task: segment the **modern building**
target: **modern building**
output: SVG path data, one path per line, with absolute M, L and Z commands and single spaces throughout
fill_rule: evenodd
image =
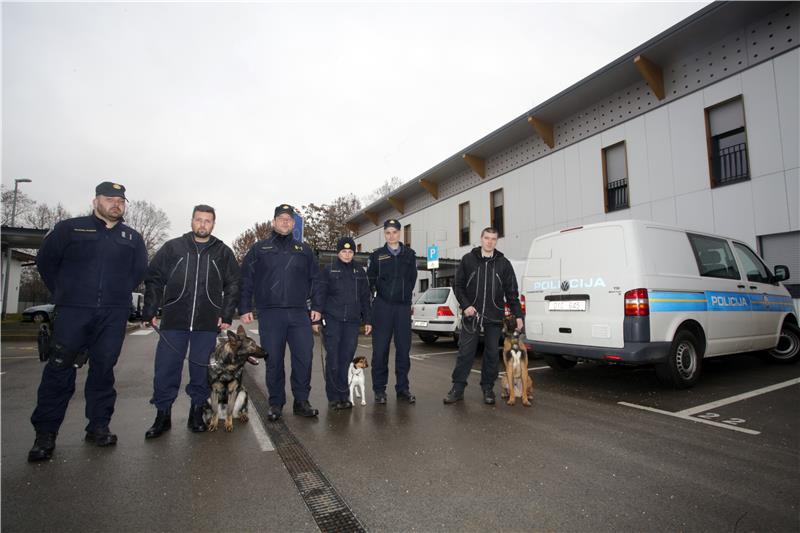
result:
M 7 313 L 16 313 L 22 311 L 19 305 L 19 296 L 22 267 L 32 264 L 35 256 L 24 252 L 19 249 L 35 250 L 39 248 L 48 230 L 29 228 L 2 226 L 0 230 L 0 236 L 2 256 L 2 281 L 0 281 L 0 294 L 2 294 L 2 304 L 3 316 Z
M 404 226 L 404 238 L 423 256 L 427 246 L 437 244 L 443 258 L 459 258 L 479 242 L 480 229 L 491 225 L 501 229 L 500 249 L 513 259 L 524 260 L 534 237 L 571 226 L 625 218 L 647 219 L 741 239 L 759 251 L 770 264 L 788 264 L 795 298 L 800 296 L 800 4 L 793 2 L 718 2 L 710 5 L 445 160 L 358 212 L 347 221 L 360 250 L 367 251 L 383 244 L 382 221 L 397 217 Z M 448 281 L 453 272 L 440 271 L 438 278 Z

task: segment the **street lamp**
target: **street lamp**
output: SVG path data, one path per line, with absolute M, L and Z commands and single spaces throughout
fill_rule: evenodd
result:
M 7 250 L 3 297 L 2 310 L 2 318 L 6 317 L 8 295 L 9 289 L 10 270 L 11 266 L 12 250 L 11 244 L 9 243 Z M 15 221 L 17 196 L 19 183 L 29 183 L 33 180 L 25 178 L 14 179 L 15 183 L 12 204 L 12 212 L 9 226 L 13 228 Z
M 19 179 L 15 179 L 15 184 L 12 205 L 12 212 L 10 222 L 10 226 L 13 227 L 15 220 L 16 210 L 16 206 L 18 187 L 19 183 L 29 183 L 33 180 L 25 178 L 21 178 Z

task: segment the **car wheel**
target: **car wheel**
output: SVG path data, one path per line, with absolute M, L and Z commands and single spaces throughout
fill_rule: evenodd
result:
M 419 333 L 418 335 L 423 342 L 427 344 L 432 344 L 436 342 L 438 338 L 438 336 L 433 334 L 423 333 Z
M 792 323 L 784 322 L 780 334 L 777 346 L 766 352 L 769 361 L 781 364 L 787 364 L 796 363 L 800 358 L 800 328 Z
M 700 377 L 703 355 L 700 348 L 700 344 L 694 334 L 687 330 L 680 330 L 673 340 L 666 362 L 656 364 L 656 372 L 660 381 L 666 385 L 679 389 L 691 388 Z
M 49 321 L 49 317 L 48 317 L 47 313 L 41 312 L 37 312 L 33 314 L 32 318 L 33 322 L 37 324 L 41 324 Z
M 562 371 L 567 370 L 572 368 L 577 365 L 577 360 L 569 359 L 559 355 L 543 354 L 542 356 L 546 363 L 553 369 L 558 371 Z

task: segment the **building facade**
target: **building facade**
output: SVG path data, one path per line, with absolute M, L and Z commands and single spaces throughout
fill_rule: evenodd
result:
M 376 201 L 347 221 L 361 249 L 367 251 L 383 244 L 381 222 L 389 217 L 402 220 L 405 240 L 423 256 L 427 245 L 438 244 L 441 257 L 459 258 L 478 242 L 481 228 L 492 225 L 502 229 L 498 247 L 512 259 L 524 260 L 534 237 L 568 227 L 623 218 L 644 219 L 737 238 L 757 249 L 770 264 L 788 264 L 795 284 L 800 283 L 800 79 L 800 3 L 732 2 L 710 5 L 651 40 Z

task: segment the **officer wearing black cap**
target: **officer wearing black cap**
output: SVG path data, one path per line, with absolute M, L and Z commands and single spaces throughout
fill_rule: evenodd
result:
M 58 431 L 64 419 L 68 403 L 75 390 L 76 370 L 88 358 L 89 367 L 85 388 L 87 426 L 85 440 L 98 446 L 116 445 L 117 438 L 108 428 L 115 407 L 114 368 L 121 350 L 131 306 L 131 293 L 142 281 L 147 265 L 147 253 L 140 234 L 123 223 L 125 208 L 125 188 L 118 183 L 104 182 L 97 186 L 92 215 L 60 221 L 45 238 L 37 256 L 36 263 L 43 280 L 52 294 L 55 306 L 52 337 L 48 362 L 44 368 L 37 398 L 37 405 L 31 417 L 36 433 L 36 440 L 27 458 L 30 462 L 46 460 L 52 456 Z
M 399 241 L 401 225 L 397 219 L 389 219 L 384 224 L 385 245 L 373 251 L 369 258 L 368 275 L 372 289 L 376 294 L 373 304 L 372 314 L 373 332 L 373 353 L 372 380 L 376 403 L 385 404 L 387 399 L 385 390 L 388 382 L 388 359 L 391 340 L 394 338 L 396 356 L 395 360 L 396 390 L 397 399 L 415 404 L 415 398 L 410 391 L 408 376 L 410 365 L 411 326 L 410 317 L 411 296 L 417 278 L 416 257 L 414 250 Z
M 282 415 L 282 408 L 286 401 L 285 386 L 284 357 L 287 341 L 291 352 L 291 387 L 294 398 L 293 411 L 297 416 L 316 417 L 319 411 L 312 407 L 309 400 L 313 347 L 311 322 L 320 320 L 321 307 L 319 286 L 316 282 L 319 275 L 319 268 L 315 255 L 308 245 L 294 239 L 292 233 L 295 223 L 293 206 L 282 204 L 275 208 L 272 225 L 273 233 L 267 238 L 254 244 L 244 258 L 241 269 L 241 287 L 239 310 L 243 322 L 248 325 L 253 319 L 253 299 L 258 313 L 261 344 L 269 355 L 266 366 L 266 380 L 269 397 L 268 419 L 276 422 Z M 310 318 L 306 303 L 311 298 Z
M 322 309 L 323 338 L 326 350 L 326 392 L 329 403 L 329 408 L 335 410 L 351 408 L 352 404 L 349 399 L 348 375 L 349 365 L 356 351 L 360 324 L 365 322 L 365 332 L 368 336 L 371 332 L 370 307 L 370 292 L 368 279 L 363 267 L 354 263 L 355 243 L 351 237 L 340 237 L 337 243 L 337 256 L 332 265 L 323 269 L 320 279 L 320 290 Z M 314 329 L 318 330 L 319 326 L 315 324 Z

